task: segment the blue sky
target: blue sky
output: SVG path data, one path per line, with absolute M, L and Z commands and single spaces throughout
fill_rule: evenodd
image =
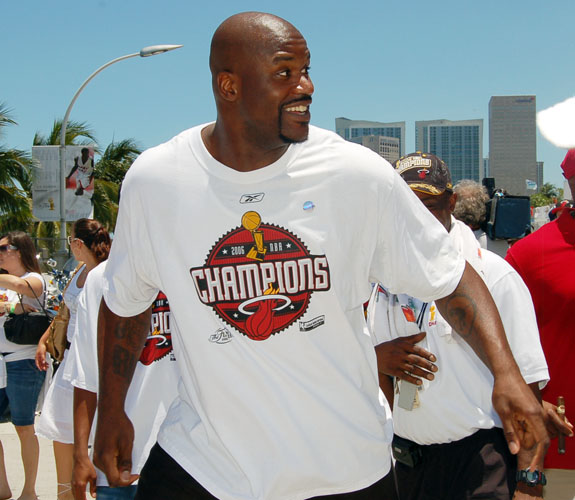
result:
M 2 0 L 0 4 L 2 14 L 0 100 L 11 109 L 18 126 L 8 127 L 0 141 L 10 147 L 29 150 L 35 132 L 48 133 L 55 118 L 62 118 L 76 90 L 95 69 L 110 60 L 149 45 L 166 43 L 183 44 L 183 48 L 157 57 L 128 59 L 106 69 L 85 88 L 75 105 L 70 119 L 89 122 L 102 146 L 126 138 L 136 139 L 142 147 L 151 147 L 196 124 L 212 120 L 215 115 L 208 68 L 208 54 L 211 35 L 222 20 L 239 11 L 253 10 L 272 12 L 290 21 L 305 35 L 312 54 L 311 73 L 316 88 L 312 109 L 312 124 L 334 130 L 336 117 L 382 121 L 407 121 L 407 151 L 413 150 L 415 120 L 484 118 L 484 156 L 488 153 L 488 99 L 493 95 L 536 94 L 538 111 L 575 95 L 575 71 L 574 0 L 479 0 L 393 0 L 278 2 L 228 0 L 201 2 L 190 0 L 58 0 L 54 2 Z M 538 159 L 545 162 L 545 181 L 563 187 L 560 165 L 565 153 L 538 135 Z

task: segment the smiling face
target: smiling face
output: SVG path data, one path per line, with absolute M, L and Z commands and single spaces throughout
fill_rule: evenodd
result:
M 305 39 L 294 29 L 281 35 L 271 50 L 264 50 L 252 63 L 251 68 L 242 75 L 241 80 L 242 91 L 241 100 L 241 108 L 247 128 L 266 142 L 275 140 L 284 143 L 301 142 L 307 139 L 309 131 L 310 113 L 309 108 L 311 104 L 314 88 L 309 75 L 310 54 Z
M 217 30 L 213 40 L 210 63 L 214 79 L 214 87 L 219 112 L 245 141 L 262 149 L 274 149 L 293 142 L 301 142 L 308 139 L 310 116 L 309 109 L 314 88 L 309 75 L 310 53 L 305 40 L 298 30 L 286 21 L 268 14 L 256 13 L 244 13 L 228 19 Z

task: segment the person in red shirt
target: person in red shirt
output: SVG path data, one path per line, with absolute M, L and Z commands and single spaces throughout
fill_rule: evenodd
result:
M 575 421 L 575 387 L 572 369 L 572 362 L 575 355 L 575 325 L 573 321 L 573 312 L 575 308 L 575 208 L 565 208 L 557 219 L 544 225 L 540 229 L 519 241 L 509 249 L 506 259 L 522 277 L 530 291 L 535 308 L 542 346 L 548 363 L 550 381 L 542 391 L 542 398 L 549 403 L 557 404 L 558 397 L 564 397 L 567 420 Z M 575 499 L 575 443 L 567 442 L 563 454 L 556 438 L 548 450 L 545 461 L 545 471 L 548 482 L 543 496 L 556 500 Z M 568 182 L 573 196 L 575 196 L 575 150 L 569 150 L 561 166 Z

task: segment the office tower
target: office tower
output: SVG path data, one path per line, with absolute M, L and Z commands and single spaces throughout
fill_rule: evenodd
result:
M 536 162 L 537 167 L 536 172 L 537 170 L 537 176 L 536 180 L 537 184 L 537 191 L 539 192 L 544 183 L 544 162 L 540 161 Z
M 360 144 L 374 151 L 384 158 L 392 164 L 400 158 L 399 138 L 377 135 L 363 135 L 365 136 L 356 137 L 349 140 L 351 141 Z
M 479 119 L 454 121 L 446 120 L 416 121 L 415 126 L 416 150 L 433 154 L 441 158 L 448 166 L 451 172 L 452 178 L 454 184 L 463 179 L 470 179 L 480 182 L 484 176 L 483 170 L 483 120 Z
M 522 195 L 533 194 L 532 190 L 528 192 L 526 180 L 538 180 L 536 153 L 536 98 L 532 95 L 523 95 L 521 96 L 492 96 L 489 102 L 489 148 L 490 170 L 491 176 L 495 178 L 496 188 L 501 188 L 513 195 Z
M 489 177 L 490 175 L 489 162 L 489 158 L 487 157 L 485 158 L 483 158 L 483 177 Z
M 401 122 L 385 123 L 372 121 L 352 120 L 341 117 L 336 119 L 336 132 L 342 137 L 347 140 L 351 140 L 358 137 L 375 135 L 378 136 L 391 137 L 399 139 L 399 146 L 400 156 L 405 155 L 405 122 Z

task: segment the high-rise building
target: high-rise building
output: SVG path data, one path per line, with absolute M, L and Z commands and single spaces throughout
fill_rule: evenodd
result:
M 415 141 L 417 150 L 433 154 L 441 158 L 448 166 L 451 172 L 453 183 L 463 179 L 470 179 L 480 182 L 484 176 L 483 167 L 483 119 L 478 119 L 457 121 L 443 120 L 415 121 Z
M 394 137 L 389 137 L 378 135 L 363 135 L 365 136 L 356 137 L 349 140 L 351 141 L 360 144 L 374 151 L 384 158 L 392 164 L 400 158 L 399 139 Z
M 399 139 L 399 146 L 400 156 L 405 155 L 405 122 L 399 122 L 387 123 L 371 121 L 352 120 L 341 117 L 335 119 L 336 125 L 336 132 L 342 137 L 347 140 L 351 140 L 358 137 L 365 136 L 378 136 L 391 137 Z
M 539 191 L 543 185 L 544 181 L 544 162 L 540 161 L 536 161 L 537 169 L 537 177 L 536 181 L 537 183 L 537 191 Z
M 483 177 L 489 177 L 490 175 L 489 163 L 489 159 L 490 158 L 487 157 L 483 158 Z
M 519 96 L 492 96 L 489 102 L 489 147 L 490 175 L 495 178 L 496 188 L 501 188 L 513 195 L 522 195 L 533 194 L 532 190 L 528 192 L 526 180 L 538 180 L 536 152 L 536 98 L 532 95 L 523 95 Z

